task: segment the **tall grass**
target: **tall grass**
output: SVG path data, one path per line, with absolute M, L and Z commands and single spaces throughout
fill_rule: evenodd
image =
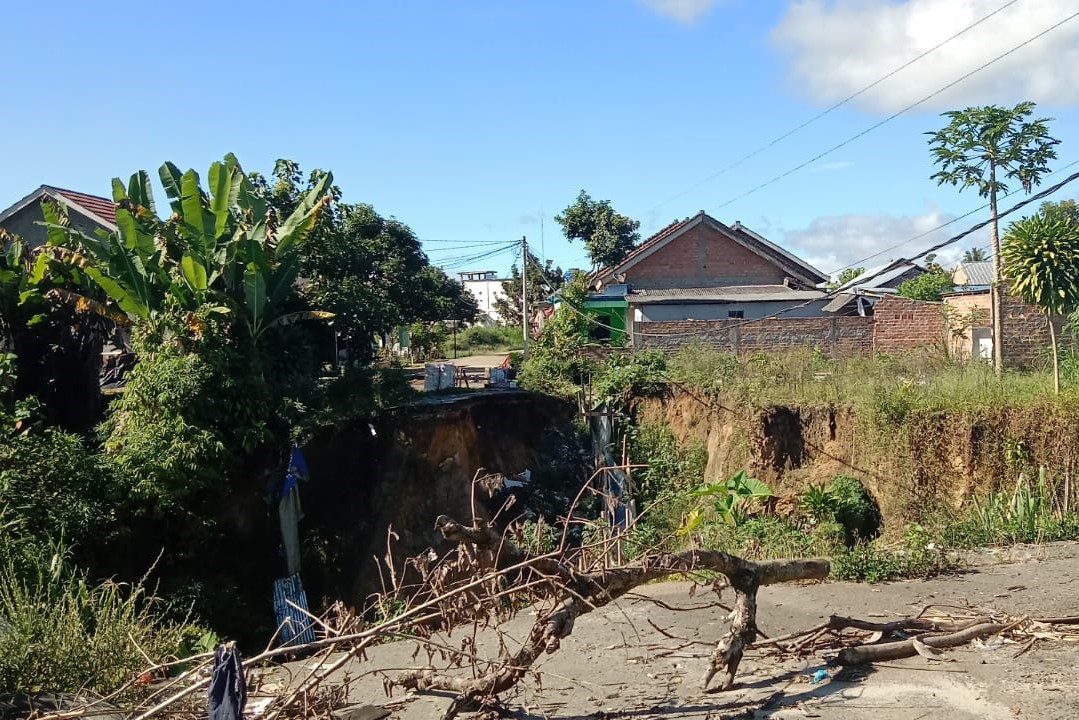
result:
M 124 685 L 153 662 L 173 658 L 207 639 L 202 629 L 166 620 L 160 601 L 150 595 L 143 583 L 127 585 L 110 581 L 94 584 L 84 574 L 65 565 L 62 547 L 56 552 L 38 557 L 30 570 L 11 556 L 0 561 L 0 692 L 37 691 L 60 691 L 105 694 Z
M 807 348 L 737 357 L 704 344 L 685 346 L 671 356 L 667 370 L 672 379 L 700 390 L 728 395 L 743 401 L 761 404 L 803 403 L 807 404 L 828 403 L 874 406 L 891 402 L 913 409 L 958 409 L 967 407 L 1033 403 L 1053 398 L 1052 377 L 1047 371 L 1007 372 L 998 380 L 987 363 L 954 363 L 943 350 L 927 350 L 900 355 L 877 354 L 867 357 L 829 359 L 816 349 Z

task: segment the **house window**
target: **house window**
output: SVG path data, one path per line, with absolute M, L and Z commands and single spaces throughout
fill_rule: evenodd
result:
M 595 322 L 593 323 L 589 333 L 591 340 L 604 341 L 610 340 L 611 334 L 610 327 L 612 319 L 610 315 L 598 315 L 594 317 Z
M 728 310 L 728 318 L 733 319 L 744 319 L 744 310 Z

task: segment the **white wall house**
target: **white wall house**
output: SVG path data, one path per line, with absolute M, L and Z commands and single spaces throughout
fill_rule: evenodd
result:
M 494 306 L 496 300 L 506 296 L 502 285 L 503 279 L 498 278 L 497 272 L 484 270 L 481 271 L 469 271 L 460 273 L 461 280 L 465 287 L 477 300 L 480 314 L 477 321 L 483 324 L 496 324 L 503 321 Z

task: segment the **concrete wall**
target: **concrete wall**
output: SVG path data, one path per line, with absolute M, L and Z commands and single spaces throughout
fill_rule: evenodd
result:
M 502 318 L 494 308 L 494 303 L 500 298 L 506 297 L 502 284 L 503 280 L 484 280 L 480 281 L 463 281 L 465 289 L 473 295 L 477 300 L 480 312 L 487 314 L 494 322 L 501 322 Z
M 662 288 L 712 287 L 728 285 L 782 284 L 786 274 L 783 270 L 724 235 L 702 223 L 691 229 L 628 269 L 625 274 L 627 283 L 641 289 Z

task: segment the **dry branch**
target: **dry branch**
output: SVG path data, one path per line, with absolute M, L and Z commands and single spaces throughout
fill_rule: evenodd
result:
M 913 656 L 918 653 L 914 643 L 918 641 L 930 648 L 940 649 L 961 646 L 973 640 L 995 634 L 1007 629 L 1007 625 L 986 621 L 946 635 L 923 636 L 896 642 L 856 646 L 841 650 L 835 661 L 841 665 L 858 665 Z
M 407 671 L 396 678 L 393 684 L 410 689 L 437 689 L 458 693 L 458 698 L 444 717 L 451 718 L 461 709 L 471 704 L 489 702 L 519 682 L 542 654 L 556 652 L 563 638 L 571 633 L 577 618 L 613 601 L 642 584 L 674 574 L 709 571 L 725 575 L 737 594 L 730 630 L 717 643 L 704 678 L 705 687 L 722 669 L 724 676 L 720 689 L 730 688 L 745 648 L 756 638 L 756 593 L 759 586 L 804 579 L 821 579 L 828 575 L 831 566 L 827 559 L 787 560 L 752 562 L 717 550 L 697 550 L 649 555 L 630 565 L 591 572 L 580 572 L 550 556 L 534 557 L 486 525 L 465 526 L 446 516 L 440 516 L 435 525 L 448 540 L 498 552 L 496 566 L 525 565 L 549 578 L 557 591 L 557 603 L 538 617 L 522 647 L 515 654 L 506 653 L 493 670 L 474 678 L 453 677 L 440 674 L 429 668 Z

